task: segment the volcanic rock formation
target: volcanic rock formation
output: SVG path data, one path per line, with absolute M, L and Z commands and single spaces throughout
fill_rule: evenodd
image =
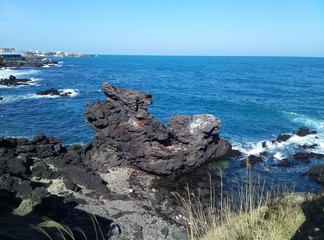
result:
M 129 164 L 135 165 L 145 171 L 174 178 L 185 172 L 188 172 L 196 168 L 209 161 L 223 158 L 229 154 L 231 150 L 231 146 L 227 141 L 220 139 L 218 130 L 220 126 L 220 120 L 210 114 L 194 115 L 192 119 L 188 116 L 175 116 L 170 119 L 168 126 L 164 126 L 161 122 L 153 118 L 147 111 L 147 106 L 152 103 L 152 95 L 139 91 L 116 88 L 109 83 L 103 83 L 102 88 L 107 98 L 103 103 L 98 101 L 94 104 L 89 104 L 85 114 L 85 118 L 96 132 L 94 141 L 85 146 L 84 152 L 86 161 L 94 168 L 101 169 L 111 166 L 115 166 L 120 164 L 125 161 Z

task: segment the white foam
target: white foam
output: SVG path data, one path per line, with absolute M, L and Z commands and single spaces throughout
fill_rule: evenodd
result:
M 313 118 L 303 114 L 300 114 L 292 112 L 283 112 L 290 120 L 296 123 L 298 123 L 304 126 L 314 129 L 319 132 L 324 132 L 324 121 L 323 119 L 319 119 Z
M 250 155 L 254 155 L 259 156 L 261 153 L 266 152 L 271 155 L 275 158 L 280 160 L 292 155 L 297 151 L 298 146 L 306 145 L 310 145 L 317 144 L 316 148 L 310 150 L 311 152 L 324 154 L 324 139 L 322 134 L 312 134 L 302 137 L 294 135 L 286 141 L 281 142 L 273 141 L 269 141 L 249 142 L 239 143 L 233 142 L 232 144 L 234 149 L 238 150 L 247 156 Z M 262 146 L 265 145 L 265 147 Z
M 286 154 L 285 156 L 282 152 L 277 152 L 272 156 L 275 158 L 279 160 L 281 160 L 285 158 L 286 158 Z
M 59 90 L 60 94 L 68 94 L 68 96 L 73 97 L 74 97 L 78 95 L 79 95 L 80 91 L 77 89 L 61 89 Z
M 17 77 L 18 76 L 32 76 L 36 75 L 40 72 L 39 70 L 31 69 L 18 69 L 20 70 L 14 69 L 10 69 L 6 68 L 8 69 L 1 69 L 0 72 L 0 79 L 7 79 L 12 75 Z
M 31 99 L 53 98 L 58 98 L 63 96 L 53 95 L 44 95 L 30 94 L 27 94 L 23 95 L 8 95 L 0 96 L 4 98 L 0 102 L 0 104 L 5 104 L 12 103 L 24 100 Z M 60 94 L 68 93 L 69 98 L 70 97 L 74 97 L 78 95 L 79 95 L 80 91 L 77 89 L 62 89 L 58 91 L 60 92 Z

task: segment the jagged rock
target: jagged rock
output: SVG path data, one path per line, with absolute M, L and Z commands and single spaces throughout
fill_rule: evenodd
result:
M 15 76 L 11 75 L 10 74 L 9 79 L 1 79 L 0 81 L 0 85 L 9 86 L 13 86 L 28 85 L 27 81 L 28 82 L 32 80 L 30 79 L 17 79 Z
M 295 153 L 293 156 L 295 159 L 300 160 L 307 159 L 311 158 L 322 159 L 324 158 L 324 154 L 315 153 L 311 152 L 297 152 L 299 153 Z
M 317 134 L 317 132 L 315 131 L 310 131 L 308 128 L 302 127 L 300 128 L 295 132 L 293 133 L 296 135 L 302 137 L 312 134 Z
M 298 148 L 303 149 L 314 149 L 318 147 L 318 144 L 304 144 L 302 145 L 298 145 Z
M 36 95 L 47 95 L 56 96 L 60 96 L 60 94 L 58 90 L 54 88 L 53 88 L 46 90 L 37 92 Z
M 52 89 L 49 89 L 42 91 L 37 92 L 36 95 L 43 95 L 54 96 L 67 97 L 71 96 L 72 92 L 60 92 L 56 89 L 54 88 L 50 88 Z
M 286 134 L 279 134 L 276 140 L 276 141 L 280 143 L 280 142 L 284 142 L 291 138 L 293 136 Z
M 97 194 L 101 195 L 106 198 L 110 198 L 112 197 L 110 189 L 105 185 L 108 184 L 103 181 L 103 180 L 98 174 L 84 171 L 78 167 L 74 166 L 69 166 L 62 169 L 64 176 L 65 180 L 65 184 L 72 186 L 71 184 L 73 183 L 77 185 L 84 186 L 85 187 L 90 190 L 94 190 Z M 73 190 L 74 189 L 78 190 L 78 186 L 75 186 L 75 189 L 73 186 Z
M 192 119 L 188 116 L 177 116 L 171 118 L 168 126 L 164 126 L 161 122 L 153 118 L 147 111 L 147 106 L 152 103 L 152 95 L 139 91 L 116 88 L 108 83 L 103 83 L 102 88 L 107 98 L 103 103 L 97 101 L 96 104 L 89 104 L 84 116 L 96 133 L 95 138 L 93 142 L 85 147 L 84 152 L 87 161 L 97 165 L 98 168 L 107 165 L 118 165 L 125 161 L 142 169 L 149 172 L 174 178 L 185 172 L 188 172 L 200 166 L 206 162 L 224 157 L 231 149 L 231 145 L 226 141 L 219 138 L 218 130 L 220 126 L 220 120 L 210 114 L 198 115 L 194 115 Z

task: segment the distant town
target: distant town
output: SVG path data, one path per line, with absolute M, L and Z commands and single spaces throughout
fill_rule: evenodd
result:
M 94 56 L 92 55 L 87 55 L 78 53 L 57 51 L 55 52 L 38 51 L 40 50 L 32 51 L 31 50 L 25 51 L 16 51 L 15 48 L 0 48 L 0 67 L 39 67 L 50 64 L 57 64 L 57 61 L 52 60 L 56 58 L 69 57 L 79 57 Z

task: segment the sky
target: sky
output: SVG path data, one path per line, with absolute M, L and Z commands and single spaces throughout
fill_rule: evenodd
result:
M 13 47 L 17 50 L 36 50 L 76 52 L 94 54 L 151 55 L 250 56 L 307 56 L 324 57 L 324 0 L 145 0 L 56 0 L 52 1 L 36 0 L 0 0 L 0 47 Z

